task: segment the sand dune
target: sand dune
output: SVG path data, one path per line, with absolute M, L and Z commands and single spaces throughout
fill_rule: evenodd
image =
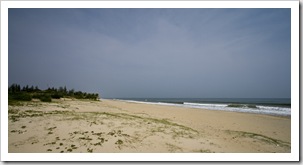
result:
M 174 152 L 191 153 L 195 152 L 218 153 L 254 153 L 291 152 L 291 139 L 290 135 L 291 125 L 291 118 L 254 114 L 218 111 L 195 109 L 169 106 L 132 103 L 114 100 L 91 101 L 75 100 L 55 100 L 50 103 L 45 103 L 36 101 L 19 103 L 13 106 L 9 106 L 9 126 L 8 131 L 9 153 L 49 153 L 53 152 L 62 153 L 71 152 L 84 153 L 88 152 L 107 153 L 114 153 L 118 152 L 125 153 L 161 153 Z

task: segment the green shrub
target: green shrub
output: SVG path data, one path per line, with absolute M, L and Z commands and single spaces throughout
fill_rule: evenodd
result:
M 21 92 L 19 93 L 17 93 L 9 94 L 9 99 L 13 100 L 24 101 L 31 101 L 32 100 L 32 96 L 30 94 Z
M 51 95 L 51 98 L 55 99 L 59 99 L 63 97 L 63 94 L 61 93 L 55 93 Z
M 36 93 L 32 95 L 32 98 L 37 99 L 41 99 L 39 98 L 43 95 L 42 94 L 38 94 Z
M 41 100 L 39 101 L 46 102 L 51 102 L 52 100 L 51 101 L 51 96 L 46 94 L 42 94 L 44 95 L 41 95 L 39 99 Z

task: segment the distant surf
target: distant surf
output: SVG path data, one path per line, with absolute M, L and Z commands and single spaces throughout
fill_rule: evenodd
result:
M 271 115 L 282 116 L 291 116 L 291 98 L 201 98 L 203 99 L 195 98 L 168 98 L 170 99 L 164 98 L 119 98 L 117 99 L 129 102 L 149 104 L 164 105 L 183 107 L 195 108 L 200 109 L 219 110 L 226 111 L 240 112 L 249 113 L 254 113 Z

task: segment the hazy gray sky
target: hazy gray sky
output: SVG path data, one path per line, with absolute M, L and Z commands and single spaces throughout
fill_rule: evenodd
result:
M 37 85 L 41 88 L 65 86 L 79 90 L 90 92 L 97 92 L 103 97 L 172 97 L 176 98 L 185 97 L 197 98 L 201 97 L 212 98 L 217 97 L 221 98 L 230 97 L 240 98 L 245 97 L 291 97 L 291 74 L 290 9 L 9 9 L 8 43 L 9 47 L 8 62 L 9 84 L 16 83 L 23 85 Z

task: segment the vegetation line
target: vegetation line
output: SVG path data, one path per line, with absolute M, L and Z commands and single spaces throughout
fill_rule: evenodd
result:
M 30 101 L 34 98 L 41 100 L 39 101 L 47 102 L 51 102 L 53 98 L 54 99 L 67 98 L 86 99 L 93 100 L 98 100 L 99 98 L 99 94 L 97 93 L 90 93 L 79 91 L 75 91 L 74 89 L 68 90 L 67 90 L 66 86 L 57 88 L 51 87 L 53 88 L 47 88 L 46 90 L 42 90 L 38 88 L 38 86 L 34 87 L 34 86 L 29 87 L 28 85 L 21 87 L 20 85 L 16 84 L 12 84 L 8 89 L 8 94 L 9 104 L 13 104 L 15 100 L 16 101 Z

